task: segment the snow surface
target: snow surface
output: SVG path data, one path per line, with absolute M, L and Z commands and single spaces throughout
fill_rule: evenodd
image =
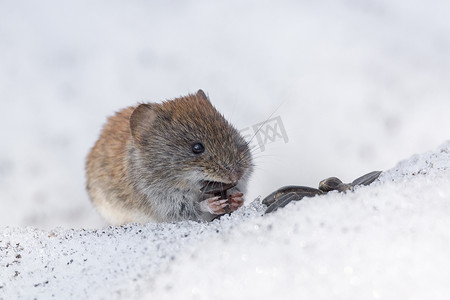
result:
M 385 172 L 371 186 L 358 188 L 353 192 L 342 193 L 332 192 L 324 196 L 309 198 L 289 205 L 273 214 L 263 215 L 264 208 L 258 199 L 233 214 L 209 223 L 183 222 L 171 224 L 132 224 L 95 230 L 58 229 L 47 231 L 30 228 L 2 228 L 0 239 L 0 299 L 7 299 L 223 299 L 449 299 L 450 293 L 450 140 L 434 152 L 416 155 Z
M 297 1 L 235 0 L 223 1 L 190 0 L 148 1 L 89 0 L 67 1 L 43 0 L 0 1 L 0 298 L 89 298 L 224 298 L 253 298 L 362 299 L 449 299 L 449 194 L 448 143 L 435 152 L 414 156 L 434 148 L 450 138 L 450 1 L 381 0 L 377 1 L 335 0 Z M 84 188 L 84 160 L 108 114 L 139 101 L 159 101 L 202 89 L 208 92 L 214 105 L 240 130 L 266 120 L 270 115 L 281 117 L 290 142 L 276 141 L 255 154 L 256 169 L 247 194 L 247 206 L 232 216 L 209 224 L 192 223 L 135 225 L 107 228 L 90 203 Z M 316 186 L 321 179 L 335 175 L 347 182 L 372 170 L 388 170 L 402 158 L 413 157 L 384 173 L 379 182 L 346 195 L 336 194 L 301 201 L 270 216 L 261 217 L 263 207 L 250 200 L 288 184 Z
M 102 0 L 90 1 L 21 0 L 0 2 L 0 226 L 34 226 L 45 230 L 61 226 L 71 228 L 97 228 L 105 224 L 92 208 L 84 188 L 84 159 L 97 138 L 106 117 L 119 109 L 141 101 L 159 101 L 203 89 L 208 92 L 214 105 L 240 130 L 266 120 L 272 113 L 281 117 L 289 138 L 288 144 L 281 141 L 267 145 L 265 152 L 255 153 L 257 167 L 250 185 L 248 199 L 267 194 L 281 186 L 291 184 L 315 185 L 325 177 L 353 178 L 372 170 L 386 170 L 403 158 L 435 148 L 450 137 L 450 1 L 383 0 L 377 1 L 335 0 L 299 1 L 295 0 L 267 1 L 242 0 L 214 1 L 201 0 L 135 1 Z

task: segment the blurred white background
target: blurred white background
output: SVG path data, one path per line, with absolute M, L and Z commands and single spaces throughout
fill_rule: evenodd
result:
M 256 168 L 247 199 L 252 199 L 287 184 L 316 186 L 321 179 L 335 175 L 348 182 L 367 172 L 392 168 L 397 162 L 414 154 L 433 149 L 450 137 L 450 3 L 441 1 L 358 1 L 354 0 L 282 1 L 106 1 L 31 1 L 0 1 L 0 225 L 48 228 L 58 226 L 79 228 L 100 226 L 104 223 L 92 208 L 84 188 L 84 159 L 98 136 L 107 116 L 120 109 L 140 101 L 160 101 L 204 89 L 213 103 L 237 128 L 242 129 L 264 121 L 272 114 L 282 119 L 290 142 L 278 141 L 266 146 L 265 152 L 255 152 Z

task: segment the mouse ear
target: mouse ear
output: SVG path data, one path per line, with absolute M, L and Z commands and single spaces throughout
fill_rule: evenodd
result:
M 147 104 L 141 104 L 135 108 L 130 117 L 130 127 L 131 133 L 135 141 L 142 145 L 148 144 L 148 132 L 152 125 L 156 117 L 156 114 L 151 105 Z
M 203 90 L 199 89 L 196 94 L 196 96 L 204 100 L 210 101 L 209 100 L 209 99 Z

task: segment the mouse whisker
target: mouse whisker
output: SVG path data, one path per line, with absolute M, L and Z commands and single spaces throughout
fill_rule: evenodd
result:
M 208 187 L 211 183 L 211 181 L 206 181 L 206 185 L 202 190 L 202 191 L 200 199 L 203 200 L 206 196 L 205 197 L 206 191 L 208 188 Z
M 247 143 L 248 146 L 253 140 L 259 132 L 263 127 L 263 126 L 267 124 L 267 123 L 275 113 L 281 106 L 284 102 L 284 100 L 269 116 L 258 128 L 250 139 Z
M 247 155 L 251 157 L 252 157 L 252 150 L 250 149 L 246 149 L 245 151 L 241 153 L 236 163 L 236 165 L 238 165 L 243 161 L 247 159 L 248 161 L 248 159 Z M 249 166 L 253 166 L 253 165 L 252 161 L 249 165 Z M 234 170 L 236 167 L 234 166 L 232 171 L 234 171 Z

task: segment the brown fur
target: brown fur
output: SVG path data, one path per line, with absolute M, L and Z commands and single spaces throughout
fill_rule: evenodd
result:
M 87 189 L 93 204 L 110 223 L 121 224 L 129 222 L 174 221 L 189 219 L 199 220 L 208 219 L 199 209 L 198 203 L 203 200 L 199 190 L 203 181 L 218 181 L 226 183 L 241 182 L 239 190 L 245 190 L 246 182 L 252 170 L 252 162 L 248 146 L 240 135 L 211 104 L 202 90 L 197 93 L 158 104 L 152 103 L 127 108 L 110 117 L 101 134 L 88 156 L 86 165 Z M 194 142 L 202 142 L 207 150 L 199 156 L 192 153 L 191 147 Z

